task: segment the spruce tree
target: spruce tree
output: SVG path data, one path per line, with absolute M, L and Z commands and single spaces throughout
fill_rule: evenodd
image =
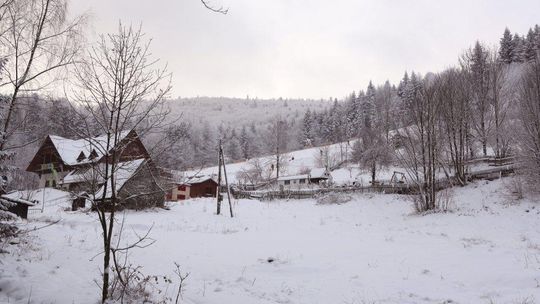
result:
M 308 147 L 313 145 L 314 143 L 313 132 L 313 128 L 312 127 L 314 118 L 312 116 L 311 111 L 312 110 L 308 109 L 305 114 L 302 123 L 301 138 L 301 142 L 304 147 Z
M 500 45 L 499 52 L 500 60 L 505 63 L 508 64 L 512 63 L 512 57 L 514 46 L 512 35 L 509 29 L 507 27 L 504 32 L 503 36 L 500 41 Z
M 512 40 L 512 44 L 513 46 L 511 54 L 512 62 L 523 62 L 524 56 L 524 39 L 521 37 L 516 33 L 513 38 Z
M 529 29 L 525 42 L 525 47 L 524 58 L 526 62 L 531 61 L 535 59 L 536 55 L 537 47 L 537 43 L 535 34 L 533 30 Z

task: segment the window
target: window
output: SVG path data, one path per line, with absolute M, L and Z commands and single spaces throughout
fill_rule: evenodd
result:
M 178 190 L 181 191 L 186 191 L 186 186 L 184 185 L 180 185 L 179 187 L 178 185 Z
M 300 179 L 299 182 L 301 184 L 305 184 L 306 182 L 306 180 L 304 179 Z
M 285 180 L 284 183 L 286 185 L 290 185 L 290 180 Z
M 181 200 L 185 200 L 186 196 L 185 198 L 185 195 L 178 195 L 178 199 Z

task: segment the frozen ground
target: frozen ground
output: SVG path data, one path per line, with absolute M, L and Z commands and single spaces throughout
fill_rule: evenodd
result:
M 410 203 L 402 197 L 391 195 L 354 196 L 352 201 L 341 205 L 319 205 L 313 200 L 263 202 L 242 200 L 234 204 L 235 218 L 214 215 L 214 202 L 206 199 L 192 200 L 174 205 L 170 211 L 160 210 L 127 214 L 127 233 L 143 233 L 153 225 L 151 236 L 157 242 L 149 248 L 131 251 L 131 261 L 142 266 L 145 273 L 172 276 L 174 260 L 191 274 L 187 282 L 183 303 L 477 303 L 533 303 L 540 300 L 540 211 L 535 203 L 510 204 L 503 186 L 508 180 L 483 182 L 455 190 L 453 212 L 420 216 L 411 214 Z M 59 224 L 30 233 L 28 237 L 32 244 L 11 245 L 6 248 L 10 253 L 1 256 L 0 273 L 0 303 L 96 303 L 100 291 L 93 280 L 98 278 L 101 255 L 94 258 L 99 252 L 99 233 L 95 214 L 78 212 L 72 213 L 45 208 L 45 214 L 33 214 L 26 227 L 40 226 L 55 218 L 63 218 Z M 168 288 L 169 294 L 175 288 L 174 284 Z

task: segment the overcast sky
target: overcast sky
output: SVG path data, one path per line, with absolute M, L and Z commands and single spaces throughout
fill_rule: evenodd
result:
M 457 56 L 477 39 L 491 45 L 497 44 L 506 26 L 513 32 L 525 34 L 527 29 L 540 21 L 540 0 L 518 1 L 499 0 L 465 1 L 331 0 L 213 0 L 215 5 L 229 7 L 227 16 L 207 11 L 198 0 L 72 0 L 71 7 L 73 12 L 90 11 L 92 15 L 90 31 L 94 34 L 114 31 L 119 21 L 136 24 L 142 23 L 144 32 L 153 39 L 151 50 L 154 56 L 167 63 L 173 75 L 173 97 L 179 96 L 278 97 L 293 97 L 316 98 L 342 97 L 353 90 L 364 89 L 370 80 L 378 84 L 388 80 L 397 83 L 405 71 L 415 70 L 423 74 L 429 71 L 438 71 L 457 62 Z

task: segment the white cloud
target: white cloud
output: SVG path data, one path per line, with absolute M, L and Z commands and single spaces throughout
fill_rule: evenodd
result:
M 224 16 L 205 10 L 198 0 L 136 0 L 94 1 L 74 0 L 72 7 L 77 13 L 90 8 L 94 16 L 94 31 L 98 33 L 115 31 L 119 18 L 126 23 L 143 24 L 143 30 L 153 39 L 152 54 L 168 63 L 173 76 L 173 95 L 189 96 L 200 95 L 220 96 L 299 97 L 323 98 L 343 96 L 352 90 L 363 89 L 371 78 L 376 83 L 381 83 L 387 79 L 397 82 L 405 70 L 415 70 L 423 73 L 440 70 L 457 62 L 458 54 L 479 39 L 491 45 L 496 44 L 506 25 L 513 31 L 523 33 L 540 20 L 540 1 L 414 1 L 380 0 L 361 1 L 347 0 L 330 1 L 324 0 L 301 1 L 295 0 L 213 0 L 215 4 L 229 7 L 229 14 Z

